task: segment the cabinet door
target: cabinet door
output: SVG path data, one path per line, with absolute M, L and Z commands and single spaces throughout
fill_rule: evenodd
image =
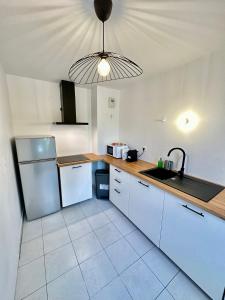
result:
M 225 285 L 225 222 L 222 220 L 190 204 L 185 202 L 174 196 L 166 193 L 165 196 L 165 201 L 161 235 L 160 248 L 194 281 L 211 297 L 215 300 L 221 300 Z
M 160 235 L 162 218 L 164 197 L 164 192 L 161 190 L 135 177 L 131 177 L 130 182 L 130 192 L 129 213 L 129 217 L 138 228 L 158 246 L 159 246 Z
M 62 197 L 62 201 L 63 207 L 76 203 L 92 198 L 92 164 L 90 163 L 84 163 L 86 164 L 81 164 L 77 165 L 61 167 L 60 169 L 61 189 Z

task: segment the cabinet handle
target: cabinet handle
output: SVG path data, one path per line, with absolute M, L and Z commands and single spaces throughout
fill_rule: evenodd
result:
M 115 168 L 116 169 L 113 169 L 119 173 L 121 173 L 121 171 Z
M 119 193 L 121 192 L 116 189 L 114 189 L 115 192 L 119 194 L 121 194 Z
M 114 179 L 114 181 L 115 181 L 120 184 L 121 184 L 121 181 L 117 180 L 119 179 Z
M 138 181 L 138 183 L 148 188 L 149 188 L 149 185 L 145 184 L 140 181 Z
M 81 166 L 76 166 L 72 167 L 72 169 L 77 169 L 83 167 Z
M 182 205 L 184 208 L 189 210 L 197 214 L 202 217 L 204 217 L 204 214 L 194 210 L 194 209 L 191 208 L 186 205 Z

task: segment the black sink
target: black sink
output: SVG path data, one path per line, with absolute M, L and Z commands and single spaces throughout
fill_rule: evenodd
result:
M 157 179 L 164 180 L 169 179 L 176 176 L 177 174 L 176 172 L 168 170 L 161 168 L 152 168 L 154 169 L 150 169 L 142 171 L 140 173 L 149 177 L 155 178 Z
M 191 176 L 185 175 L 182 178 L 175 172 L 164 169 L 156 168 L 147 170 L 139 172 L 142 174 L 152 178 L 165 184 L 183 192 L 190 195 L 195 197 L 205 202 L 208 202 L 224 189 L 225 187 L 203 180 Z

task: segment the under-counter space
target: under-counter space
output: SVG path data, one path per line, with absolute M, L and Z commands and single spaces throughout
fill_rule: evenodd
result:
M 139 178 L 156 186 L 161 189 L 170 193 L 207 211 L 225 220 L 225 189 L 210 201 L 206 203 L 194 197 L 184 193 L 176 189 L 166 185 L 160 182 L 139 173 L 141 171 L 155 167 L 155 164 L 149 163 L 140 159 L 136 162 L 129 163 L 123 160 L 114 158 L 106 155 L 97 155 L 93 153 L 87 153 L 89 154 L 84 154 L 88 159 L 86 162 L 90 162 L 103 161 L 106 163 L 113 165 Z M 66 165 L 72 165 L 81 163 L 82 162 L 73 161 L 63 164 L 58 162 L 58 167 L 62 167 Z M 83 160 L 82 163 L 85 163 Z

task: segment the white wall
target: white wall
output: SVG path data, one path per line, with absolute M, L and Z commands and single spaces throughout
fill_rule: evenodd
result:
M 94 152 L 98 154 L 106 154 L 106 145 L 113 142 L 117 142 L 119 138 L 119 109 L 120 95 L 120 91 L 113 89 L 100 86 L 97 86 L 92 89 L 92 147 Z M 109 103 L 109 98 L 113 98 L 115 101 L 115 106 L 110 108 Z
M 13 127 L 15 135 L 28 135 L 45 134 L 56 136 L 57 155 L 68 155 L 82 153 L 87 153 L 91 151 L 91 126 L 59 125 L 53 125 L 53 122 L 61 121 L 60 102 L 60 91 L 58 83 L 43 81 L 11 75 L 7 75 L 7 79 L 9 90 L 9 95 L 12 114 Z M 76 92 L 77 116 L 77 121 L 84 122 L 91 122 L 91 91 L 85 88 L 76 87 Z
M 160 156 L 166 157 L 168 150 L 174 146 L 180 146 L 184 148 L 188 154 L 188 158 L 186 166 L 186 172 L 225 185 L 225 52 L 218 52 L 166 73 L 160 74 L 143 81 L 137 81 L 135 85 L 129 87 L 121 92 L 120 110 L 120 140 L 126 142 L 132 146 L 140 148 L 145 145 L 149 148 L 143 158 L 149 161 L 157 162 Z M 191 110 L 197 113 L 200 118 L 199 126 L 187 135 L 178 130 L 175 124 L 175 120 L 180 113 L 187 110 Z M 168 119 L 166 123 L 157 122 L 156 120 L 165 117 Z M 177 162 L 177 153 L 174 157 Z
M 14 299 L 14 295 L 16 282 L 18 259 L 19 257 L 19 250 L 22 220 L 16 182 L 13 162 L 12 157 L 11 144 L 10 140 L 12 136 L 10 117 L 10 111 L 8 99 L 8 93 L 6 79 L 4 72 L 0 65 L 0 298 L 6 300 L 10 300 Z

